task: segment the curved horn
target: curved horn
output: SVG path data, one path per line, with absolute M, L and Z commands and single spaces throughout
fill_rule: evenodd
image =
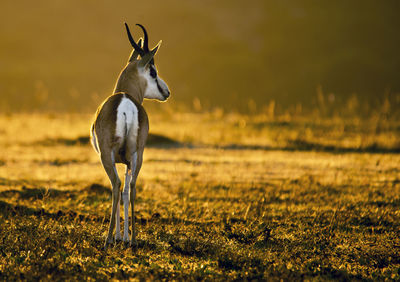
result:
M 132 46 L 140 55 L 141 56 L 143 56 L 145 53 L 145 51 L 136 43 L 131 34 L 128 26 L 126 22 L 125 25 L 127 32 L 129 40 Z M 145 35 L 145 41 L 145 43 L 147 38 Z M 144 34 L 146 35 L 148 34 Z
M 148 40 L 148 35 L 146 29 L 140 24 L 135 24 L 138 26 L 142 29 L 144 34 L 144 38 L 143 49 L 145 53 L 149 53 Z
M 129 62 L 131 62 L 137 59 L 138 55 L 140 55 L 136 49 L 133 49 L 133 50 L 129 59 Z M 139 38 L 138 42 L 137 40 L 137 45 L 140 46 L 142 46 L 143 42 L 143 39 L 141 38 Z

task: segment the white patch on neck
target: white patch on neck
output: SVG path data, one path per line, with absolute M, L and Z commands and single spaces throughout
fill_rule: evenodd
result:
M 116 137 L 119 137 L 121 141 L 120 144 L 121 145 L 125 142 L 129 142 L 131 148 L 136 148 L 139 126 L 138 114 L 138 110 L 136 106 L 130 99 L 126 98 L 125 93 L 120 102 L 117 109 L 116 128 Z

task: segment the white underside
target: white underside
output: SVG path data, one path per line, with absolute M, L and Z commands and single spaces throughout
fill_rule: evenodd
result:
M 118 138 L 121 145 L 125 143 L 129 144 L 130 148 L 136 148 L 139 127 L 138 114 L 138 110 L 135 104 L 129 99 L 124 96 L 117 108 L 116 129 L 115 135 L 120 138 Z
M 116 130 L 115 136 L 120 138 L 118 138 L 121 146 L 123 143 L 129 144 L 130 148 L 136 148 L 139 126 L 138 114 L 138 110 L 135 104 L 129 99 L 124 95 L 117 109 Z M 131 163 L 132 170 L 127 170 L 126 175 L 123 193 L 122 194 L 124 205 L 124 232 L 122 240 L 125 242 L 129 242 L 129 236 L 128 232 L 129 226 L 129 218 L 128 214 L 129 204 L 129 191 L 130 183 L 132 175 L 132 171 L 135 171 L 136 163 L 136 152 L 132 152 L 133 154 L 132 161 L 135 163 Z M 116 232 L 115 236 L 116 240 L 121 239 L 120 230 L 120 217 L 119 208 L 120 206 L 118 202 L 116 217 L 117 226 L 116 224 Z

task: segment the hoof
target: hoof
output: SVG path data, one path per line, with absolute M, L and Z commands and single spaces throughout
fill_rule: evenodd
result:
M 106 240 L 106 241 L 104 245 L 104 250 L 107 250 L 111 243 L 112 245 L 113 241 L 112 239 L 110 240 Z
M 130 241 L 130 240 L 128 236 L 124 236 L 123 241 L 125 243 L 129 243 Z
M 104 245 L 103 250 L 106 251 L 107 251 L 107 250 L 109 246 L 110 245 L 106 242 Z
M 138 245 L 138 244 L 136 239 L 130 242 L 130 247 L 135 250 L 137 249 Z

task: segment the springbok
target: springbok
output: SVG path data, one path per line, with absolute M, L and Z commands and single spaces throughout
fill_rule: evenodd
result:
M 141 37 L 136 44 L 131 34 L 128 26 L 125 22 L 127 34 L 133 50 L 127 64 L 120 74 L 113 93 L 98 108 L 90 131 L 92 144 L 95 150 L 99 155 L 103 166 L 110 180 L 112 187 L 112 208 L 108 234 L 104 246 L 105 250 L 113 241 L 113 232 L 116 224 L 115 241 L 123 240 L 127 246 L 129 242 L 129 201 L 131 205 L 131 225 L 132 229 L 130 243 L 133 248 L 137 246 L 135 230 L 134 203 L 136 192 L 136 181 L 142 165 L 144 148 L 148 134 L 149 126 L 148 116 L 142 105 L 144 98 L 165 101 L 171 95 L 168 86 L 158 75 L 154 62 L 154 57 L 161 43 L 161 40 L 154 49 L 149 50 L 147 30 L 141 25 L 137 24 L 143 31 L 144 37 L 143 44 Z M 116 168 L 116 163 L 126 164 L 125 182 L 122 197 L 124 208 L 124 233 L 122 238 L 120 232 L 120 189 L 121 183 Z

